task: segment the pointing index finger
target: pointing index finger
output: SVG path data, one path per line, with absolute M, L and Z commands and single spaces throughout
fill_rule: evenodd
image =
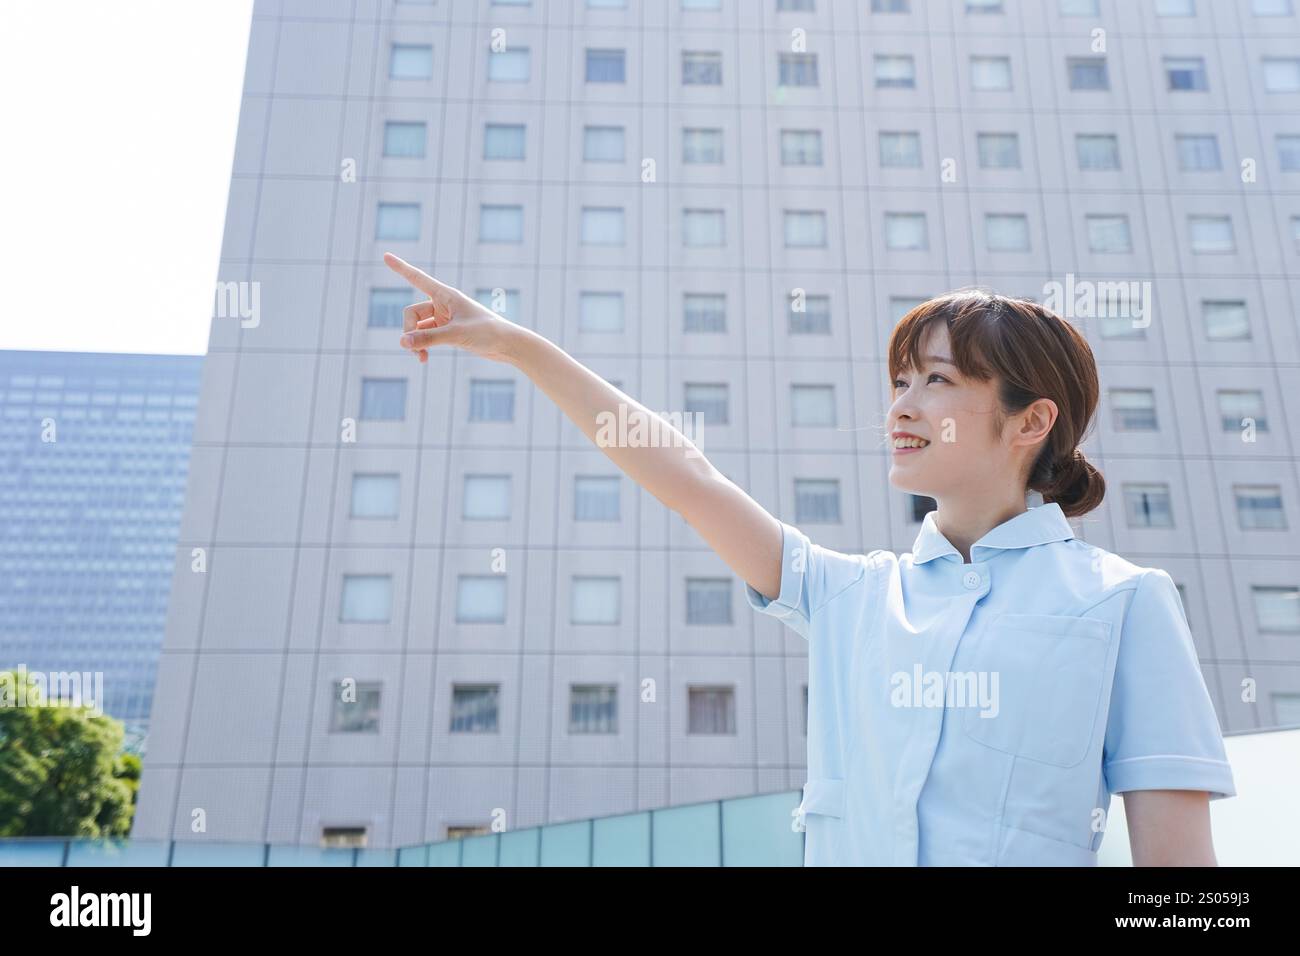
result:
M 439 301 L 446 301 L 450 288 L 392 253 L 385 253 L 384 262 L 395 272 L 400 275 L 414 287 L 427 294 L 432 298 Z

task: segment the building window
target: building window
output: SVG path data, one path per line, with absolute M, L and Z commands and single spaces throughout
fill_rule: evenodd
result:
M 379 473 L 375 474 L 355 473 L 352 482 L 350 516 L 354 518 L 374 518 L 389 519 L 397 517 L 400 499 L 400 479 L 397 473 Z
M 523 243 L 523 208 L 519 205 L 480 204 L 479 241 L 485 243 Z
M 530 48 L 519 47 L 498 51 L 489 50 L 488 61 L 488 78 L 489 82 L 524 83 L 530 80 L 531 66 Z
M 1132 253 L 1132 242 L 1128 217 L 1124 215 L 1090 215 L 1085 218 L 1090 252 L 1098 254 Z
M 908 494 L 911 521 L 916 523 L 923 522 L 926 515 L 933 511 L 937 510 L 937 502 L 932 497 Z
M 508 520 L 511 513 L 511 501 L 512 481 L 510 475 L 492 474 L 467 474 L 464 479 L 462 517 L 467 520 Z
M 624 331 L 624 298 L 622 292 L 581 292 L 579 298 L 579 331 L 586 333 L 617 333 Z
M 928 300 L 917 297 L 891 297 L 889 302 L 891 326 L 895 326 L 912 310 Z
M 618 730 L 617 723 L 617 689 L 615 685 L 570 685 L 569 734 L 616 734 Z
M 406 80 L 429 80 L 432 76 L 432 45 L 422 45 L 393 44 L 390 51 L 390 78 Z
M 1226 216 L 1189 216 L 1188 220 L 1191 248 L 1194 253 L 1235 253 L 1235 239 L 1231 219 Z
M 1187 172 L 1200 172 L 1217 171 L 1221 169 L 1221 160 L 1217 136 L 1210 134 L 1181 134 L 1174 136 L 1180 171 Z
M 682 160 L 684 164 L 722 164 L 724 160 L 722 130 L 715 128 L 685 128 L 683 132 L 683 151 Z
M 619 498 L 620 480 L 618 476 L 577 476 L 575 480 L 574 521 L 618 521 L 620 517 L 620 502 Z
M 1234 495 L 1239 525 L 1242 530 L 1286 530 L 1287 526 L 1283 505 L 1281 490 L 1280 486 L 1249 486 L 1239 485 L 1234 487 Z
M 421 211 L 418 203 L 380 203 L 377 210 L 376 223 L 376 238 L 383 240 L 413 241 L 419 239 Z
M 1060 0 L 1059 8 L 1061 16 L 1067 17 L 1100 16 L 1099 0 Z
M 475 293 L 475 299 L 486 308 L 516 323 L 520 323 L 522 316 L 520 293 L 518 289 L 498 288 L 476 288 Z
M 1113 426 L 1116 431 L 1153 431 L 1158 429 L 1154 391 L 1150 389 L 1110 389 L 1110 400 L 1112 412 Z
M 1135 528 L 1173 528 L 1172 509 L 1168 484 L 1126 484 L 1122 486 L 1128 527 Z
M 505 622 L 506 600 L 506 578 L 501 575 L 462 575 L 458 577 L 456 615 L 456 623 L 489 624 L 501 624 Z
M 1125 338 L 1139 340 L 1146 338 L 1145 328 L 1137 324 L 1138 320 L 1124 311 L 1117 314 L 1104 314 L 1099 317 L 1098 323 L 1101 336 L 1107 339 L 1121 339 Z
M 815 87 L 819 85 L 817 57 L 815 53 L 783 53 L 778 54 L 778 85 L 782 87 Z
M 684 293 L 683 301 L 684 331 L 690 333 L 724 333 L 726 329 L 726 294 L 707 293 Z
M 925 213 L 886 213 L 884 219 L 886 248 L 895 251 L 923 251 L 928 249 L 928 237 Z
M 1030 248 L 1029 230 L 1027 218 L 1024 214 L 997 214 L 991 213 L 985 215 L 985 228 L 987 249 L 991 252 L 1028 252 Z
M 1252 0 L 1251 8 L 1253 16 L 1289 16 L 1293 14 L 1292 0 Z
M 620 622 L 621 602 L 621 580 L 615 576 L 577 576 L 572 579 L 571 596 L 571 625 L 616 625 Z
M 688 578 L 686 584 L 686 624 L 691 625 L 729 625 L 733 623 L 732 612 L 732 585 L 729 578 Z
M 1293 586 L 1252 586 L 1252 595 L 1257 619 L 1258 629 L 1263 632 L 1300 632 L 1300 588 Z
M 525 159 L 525 126 L 521 124 L 500 124 L 490 123 L 485 126 L 483 159 L 491 160 L 521 161 Z
M 799 166 L 797 165 L 818 166 L 823 165 L 822 135 L 819 130 L 781 130 L 781 161 L 783 165 Z
M 625 161 L 625 128 L 621 126 L 585 126 L 584 131 L 584 162 L 606 162 L 621 163 Z
M 1230 301 L 1203 300 L 1201 304 L 1203 321 L 1207 339 L 1211 341 L 1245 341 L 1251 338 L 1249 319 L 1245 301 Z
M 827 225 L 825 212 L 817 210 L 785 210 L 783 215 L 785 248 L 825 248 L 827 244 Z
M 681 59 L 681 81 L 683 86 L 696 85 L 722 85 L 722 60 L 721 53 L 716 51 L 683 51 Z
M 622 49 L 587 49 L 586 53 L 585 70 L 585 79 L 587 83 L 608 83 L 621 84 L 625 83 L 626 66 L 625 68 L 626 51 Z
M 832 385 L 796 385 L 790 388 L 792 427 L 833 427 L 837 424 L 836 417 L 835 391 Z
M 688 734 L 736 734 L 734 691 L 733 687 L 688 687 Z
M 1300 135 L 1290 134 L 1279 134 L 1276 139 L 1279 166 L 1283 172 L 1295 172 L 1300 171 Z
M 795 507 L 796 523 L 803 524 L 819 523 L 824 524 L 837 524 L 841 522 L 840 498 L 840 482 L 836 479 L 796 479 L 794 484 L 795 490 Z
M 830 297 L 819 293 L 818 295 L 790 296 L 788 330 L 791 335 L 829 335 L 831 331 Z
M 402 158 L 424 158 L 426 154 L 426 124 L 422 122 L 402 122 L 390 121 L 385 123 L 383 153 L 385 157 Z
M 872 0 L 872 13 L 891 14 L 906 14 L 910 12 L 910 0 Z
M 498 729 L 498 707 L 499 685 L 454 685 L 451 712 L 450 733 L 496 733 Z
M 879 89 L 915 89 L 915 67 L 914 58 L 909 55 L 875 55 L 874 60 L 874 69 L 875 87 Z
M 1239 432 L 1253 423 L 1255 431 L 1259 433 L 1269 431 L 1262 392 L 1255 390 L 1219 390 L 1217 394 L 1217 402 L 1221 419 L 1221 427 L 1224 432 Z
M 688 414 L 699 415 L 703 423 L 711 425 L 724 425 L 729 423 L 728 405 L 729 391 L 727 384 L 711 384 L 687 383 L 685 387 L 685 410 Z
M 1278 727 L 1300 727 L 1300 693 L 1274 693 L 1270 695 L 1273 704 L 1275 724 Z
M 1008 91 L 1012 89 L 1011 61 L 1009 57 L 1001 56 L 971 56 L 970 61 L 971 88 L 976 91 Z
M 1195 15 L 1195 0 L 1155 0 L 1156 15 L 1160 17 L 1190 17 Z
M 1300 58 L 1265 57 L 1262 61 L 1265 88 L 1267 92 L 1300 92 Z
M 1067 72 L 1070 89 L 1074 91 L 1102 91 L 1109 90 L 1109 83 L 1107 63 L 1104 57 L 1073 57 L 1067 59 Z
M 1208 81 L 1204 59 L 1199 57 L 1165 57 L 1163 61 L 1169 91 L 1208 91 Z
M 582 246 L 621 246 L 624 242 L 624 224 L 623 209 L 618 207 L 584 206 L 582 210 L 582 223 L 581 228 Z
M 363 420 L 382 421 L 402 421 L 405 417 L 407 383 L 407 379 L 376 379 L 366 378 L 362 380 L 360 411 L 359 418 Z
M 351 684 L 340 681 L 332 684 L 332 701 L 330 725 L 330 732 L 349 733 L 378 733 L 381 697 L 381 684 L 373 682 Z
M 512 422 L 514 418 L 514 380 L 501 380 L 471 379 L 470 385 L 469 422 Z
M 343 579 L 339 620 L 345 623 L 389 623 L 391 614 L 392 594 L 392 575 L 345 575 Z
M 1117 135 L 1109 134 L 1076 134 L 1076 149 L 1080 171 L 1118 170 L 1120 165 Z
M 688 247 L 716 247 L 724 245 L 725 229 L 724 214 L 722 210 L 697 209 L 683 209 L 683 246 Z
M 403 311 L 410 302 L 413 294 L 409 289 L 393 288 L 372 288 L 370 294 L 367 323 L 370 328 L 401 328 L 403 324 Z
M 981 168 L 994 169 L 1019 169 L 1021 165 L 1018 134 L 1014 133 L 978 133 L 977 138 L 977 151 Z
M 881 166 L 889 168 L 918 168 L 922 165 L 920 135 L 913 131 L 881 131 L 878 136 L 878 141 Z

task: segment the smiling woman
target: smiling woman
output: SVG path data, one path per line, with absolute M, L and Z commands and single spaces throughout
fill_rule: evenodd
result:
M 1077 539 L 1068 521 L 1101 503 L 1105 481 L 1077 450 L 1098 405 L 1098 378 L 1090 348 L 1066 320 L 1033 303 L 979 291 L 956 292 L 924 303 L 902 318 L 890 344 L 892 484 L 937 500 L 910 553 L 843 554 L 814 544 L 799 530 L 778 520 L 717 470 L 684 434 L 532 331 L 515 325 L 459 291 L 389 254 L 386 263 L 429 298 L 406 307 L 401 345 L 425 362 L 430 348 L 453 346 L 519 368 L 625 473 L 685 519 L 744 582 L 750 606 L 783 621 L 808 642 L 808 779 L 797 815 L 806 830 L 806 864 L 1095 866 L 1112 793 L 1145 792 L 1125 807 L 1136 863 L 1212 864 L 1207 801 L 1236 793 L 1219 729 L 1173 580 L 1163 570 L 1140 567 Z M 928 672 L 964 674 L 995 696 L 897 695 L 901 678 Z M 610 437 L 600 424 L 613 418 L 644 424 L 662 439 L 647 443 Z M 1040 491 L 1046 503 L 1028 508 L 1030 491 Z
M 904 315 L 893 333 L 887 353 L 895 403 L 891 409 L 896 469 L 890 480 L 900 488 L 939 499 L 955 488 L 983 503 L 1003 497 L 1002 490 L 1026 487 L 1059 504 L 1069 518 L 1096 509 L 1105 494 L 1105 481 L 1078 448 L 1095 413 L 1100 392 L 1092 350 L 1074 326 L 1035 303 L 974 291 L 962 291 L 931 299 Z M 907 449 L 919 449 L 931 444 L 932 434 L 939 438 L 931 454 L 909 458 Z

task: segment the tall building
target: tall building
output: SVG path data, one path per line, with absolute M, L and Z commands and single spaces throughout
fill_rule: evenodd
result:
M 156 668 L 164 634 L 173 563 L 182 510 L 202 358 L 191 356 L 0 351 L 0 670 L 24 666 L 30 672 L 102 675 L 103 699 L 93 702 L 125 725 L 127 750 L 145 751 Z M 81 689 L 90 704 L 93 683 Z
M 512 368 L 438 350 L 423 367 L 397 348 L 402 306 L 415 299 L 380 262 L 388 249 L 555 341 L 652 409 L 701 415 L 704 452 L 772 512 L 836 550 L 910 549 L 926 507 L 889 487 L 882 431 L 889 395 L 883 348 L 900 314 L 928 296 L 974 283 L 1055 304 L 1088 335 L 1102 366 L 1104 401 L 1086 451 L 1108 476 L 1107 504 L 1078 524 L 1080 537 L 1171 574 L 1180 585 L 1209 690 L 1227 733 L 1300 723 L 1300 570 L 1296 374 L 1300 364 L 1300 23 L 1290 0 L 810 0 L 536 1 L 259 0 L 255 8 L 220 272 L 231 303 L 213 322 L 156 706 L 164 721 L 144 772 L 136 837 L 407 846 L 496 825 L 523 826 L 798 787 L 804 782 L 806 663 L 802 640 L 748 610 L 741 585 L 680 519 L 630 483 Z M 208 556 L 204 573 L 189 572 L 194 548 Z

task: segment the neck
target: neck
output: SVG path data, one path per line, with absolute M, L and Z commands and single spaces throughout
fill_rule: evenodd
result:
M 938 508 L 935 517 L 937 529 L 960 553 L 965 563 L 971 563 L 970 553 L 972 545 L 994 528 L 1028 510 L 1023 492 L 1004 499 L 992 499 L 987 495 L 969 499 L 955 497 L 938 500 Z

